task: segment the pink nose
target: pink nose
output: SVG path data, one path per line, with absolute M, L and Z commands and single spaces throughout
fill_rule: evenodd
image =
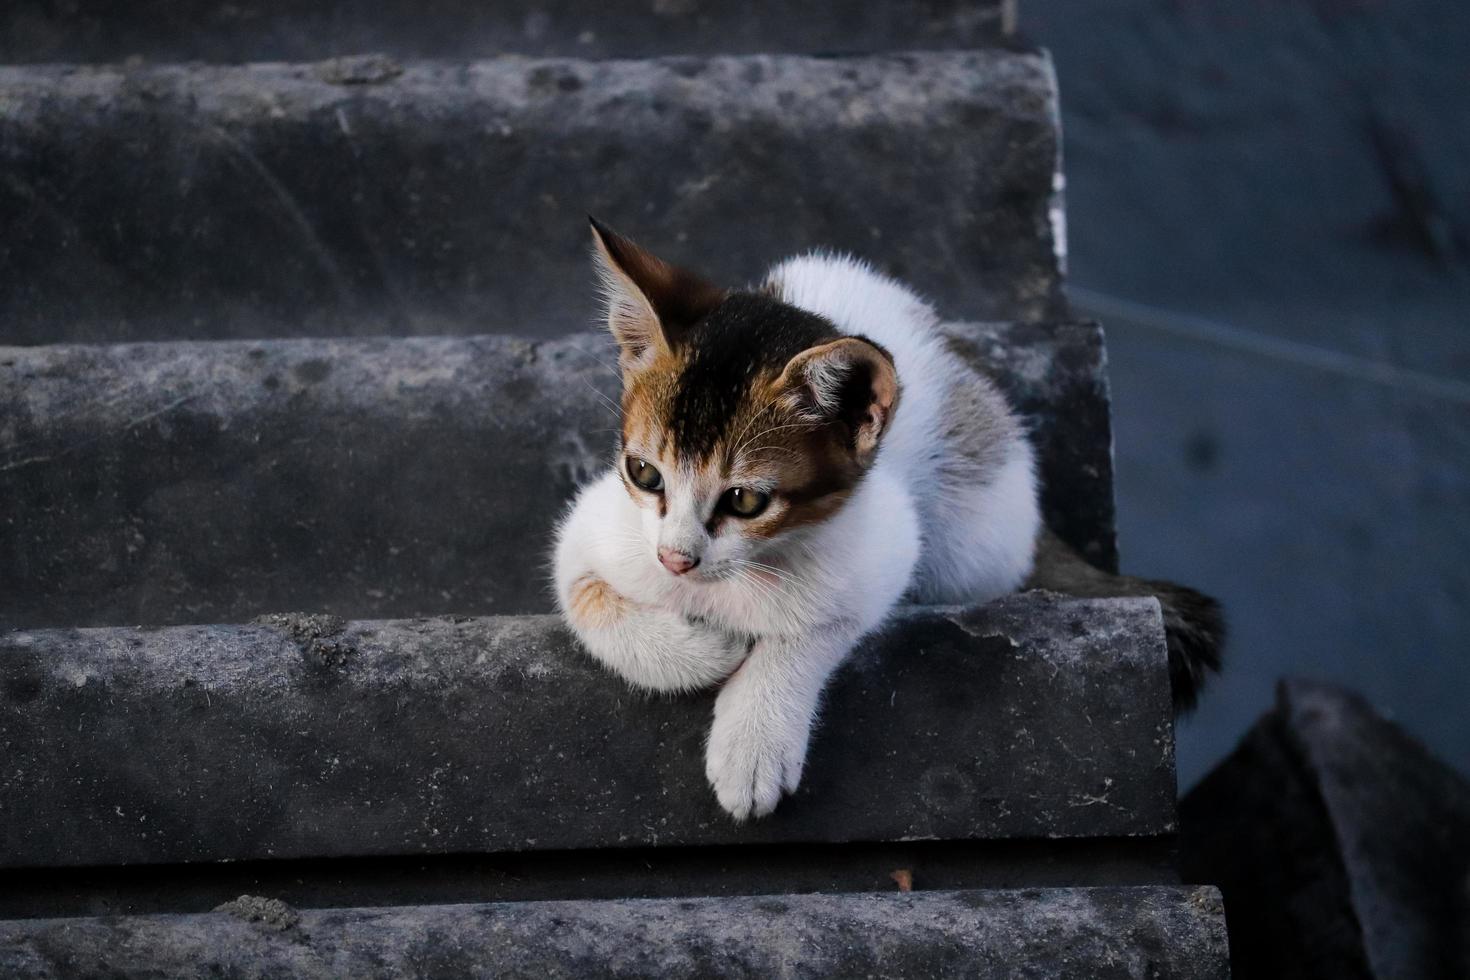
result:
M 700 559 L 672 549 L 660 547 L 658 551 L 659 560 L 668 570 L 677 575 L 685 574 L 694 568 L 699 564 Z

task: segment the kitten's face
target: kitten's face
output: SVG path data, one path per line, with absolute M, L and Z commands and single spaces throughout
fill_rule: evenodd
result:
M 781 535 L 826 519 L 847 499 L 865 469 L 849 448 L 847 426 L 812 414 L 784 374 L 791 359 L 809 348 L 838 339 L 829 323 L 764 297 L 737 293 L 727 298 L 687 332 L 677 348 L 660 352 L 645 365 L 624 375 L 621 475 L 629 494 L 644 510 L 643 529 L 653 555 L 674 553 L 699 562 L 688 574 L 696 580 L 735 576 Z
M 689 582 L 746 578 L 774 545 L 793 532 L 825 521 L 848 499 L 876 454 L 878 441 L 896 406 L 898 390 L 890 359 L 879 347 L 859 338 L 842 337 L 827 320 L 757 293 L 726 293 L 661 262 L 604 228 L 596 237 L 610 309 L 609 322 L 620 345 L 624 379 L 620 474 L 631 498 L 643 509 L 642 533 L 650 558 Z

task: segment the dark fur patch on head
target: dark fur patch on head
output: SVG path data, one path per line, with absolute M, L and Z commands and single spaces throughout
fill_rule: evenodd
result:
M 794 356 L 839 334 L 828 320 L 763 295 L 745 292 L 732 294 L 687 332 L 680 345 L 684 365 L 677 378 L 668 421 L 680 457 L 699 460 L 710 455 L 728 433 L 748 395 L 761 380 L 778 374 Z
M 622 445 L 660 468 L 668 479 L 693 480 L 713 510 L 706 522 L 708 533 L 736 532 L 754 538 L 766 538 L 829 518 L 851 495 L 873 458 L 873 448 L 896 404 L 897 390 L 890 355 L 864 338 L 844 337 L 828 319 L 787 304 L 767 292 L 721 293 L 718 303 L 691 323 L 652 335 L 636 309 L 613 317 L 623 350 Z M 772 506 L 745 519 L 721 507 L 715 499 L 737 483 L 772 493 Z M 665 497 L 636 489 L 623 473 L 624 484 L 640 506 L 666 508 Z M 620 252 L 608 255 L 618 269 L 635 264 Z

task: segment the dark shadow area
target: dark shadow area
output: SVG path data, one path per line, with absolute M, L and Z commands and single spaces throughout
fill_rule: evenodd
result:
M 242 894 L 268 895 L 300 908 L 435 904 L 474 902 L 898 891 L 894 871 L 907 871 L 914 890 L 1072 887 L 1176 883 L 1175 843 L 1171 838 L 1122 838 L 1066 841 L 923 841 L 897 844 L 769 845 L 698 848 L 638 848 L 507 854 L 248 862 L 100 868 L 15 870 L 0 875 L 0 919 L 207 911 Z

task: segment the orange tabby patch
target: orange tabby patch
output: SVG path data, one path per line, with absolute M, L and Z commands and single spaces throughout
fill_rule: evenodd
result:
M 612 627 L 630 610 L 631 604 L 604 581 L 593 575 L 586 575 L 576 581 L 571 589 L 570 602 L 570 611 L 578 626 L 587 629 L 603 629 Z

